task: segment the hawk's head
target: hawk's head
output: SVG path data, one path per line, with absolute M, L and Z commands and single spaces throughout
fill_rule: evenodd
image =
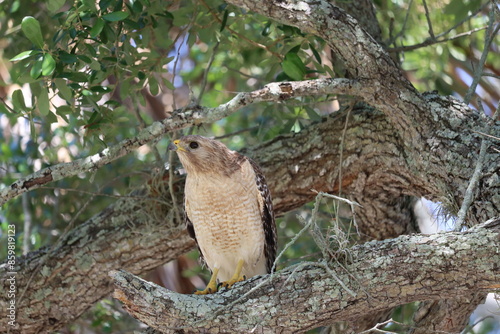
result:
M 235 152 L 230 150 L 222 143 L 212 139 L 197 135 L 188 135 L 176 140 L 169 144 L 168 149 L 177 152 L 180 160 L 185 169 L 188 174 L 199 174 L 203 173 L 218 174 L 231 174 L 238 166 L 242 156 Z

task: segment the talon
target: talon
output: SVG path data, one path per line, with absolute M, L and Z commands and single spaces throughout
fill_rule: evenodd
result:
M 217 278 L 218 272 L 218 268 L 215 268 L 213 272 L 210 280 L 207 286 L 204 290 L 195 291 L 194 294 L 199 295 L 203 295 L 216 293 L 218 291 Z
M 246 277 L 241 275 L 242 267 L 243 269 L 244 261 L 239 259 L 236 270 L 232 278 L 229 280 L 221 283 L 223 287 L 229 288 L 236 283 L 242 281 L 246 279 Z

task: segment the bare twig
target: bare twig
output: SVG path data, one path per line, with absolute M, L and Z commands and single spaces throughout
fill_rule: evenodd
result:
M 468 186 L 460 209 L 457 215 L 457 219 L 455 223 L 455 231 L 459 231 L 461 230 L 468 210 L 473 201 L 474 193 L 480 178 L 486 153 L 487 143 L 490 141 L 486 138 L 482 138 L 481 143 L 480 150 L 477 161 L 475 169 L 471 178 Z M 500 103 L 493 117 L 494 120 L 500 112 Z M 490 130 L 490 126 L 487 126 L 487 133 Z M 479 102 L 478 104 L 481 108 L 481 103 Z M 483 113 L 485 112 L 481 110 Z
M 410 0 L 408 4 L 408 8 L 406 14 L 403 24 L 403 25 L 399 33 L 394 36 L 394 38 L 389 41 L 388 45 L 392 45 L 398 38 L 402 36 L 404 32 L 409 18 L 409 13 L 410 15 L 411 11 L 410 9 L 413 2 L 413 0 Z
M 483 27 L 472 29 L 469 31 L 455 35 L 451 37 L 442 39 L 438 37 L 436 37 L 438 38 L 433 40 L 429 39 L 424 41 L 424 42 L 412 45 L 406 46 L 397 47 L 389 48 L 388 51 L 390 52 L 394 52 L 409 51 L 436 44 L 454 40 L 462 37 L 469 36 L 474 33 L 487 29 L 487 26 Z
M 242 129 L 223 135 L 215 137 L 214 139 L 218 140 L 226 138 L 235 136 L 245 132 L 251 131 L 259 129 L 260 126 L 255 126 L 251 127 Z
M 339 175 L 338 179 L 339 183 L 339 189 L 338 193 L 340 197 L 342 193 L 342 172 L 343 154 L 345 138 L 348 126 L 349 118 L 350 114 L 353 109 L 355 104 L 356 104 L 356 101 L 352 101 L 348 108 L 344 127 L 342 135 L 340 144 L 339 161 Z
M 376 324 L 375 326 L 370 329 L 363 331 L 357 334 L 365 334 L 373 332 L 378 333 L 397 334 L 395 333 L 390 331 L 386 331 L 379 328 L 385 326 L 391 323 L 394 323 L 399 325 L 403 327 L 410 327 L 406 324 L 395 321 L 391 318 L 381 323 Z
M 199 95 L 196 101 L 197 106 L 198 105 L 202 102 L 201 101 L 203 95 L 207 84 L 207 80 L 208 74 L 215 58 L 220 43 L 218 41 L 213 48 L 212 53 L 208 62 L 206 69 L 205 69 L 200 89 Z
M 430 18 L 429 11 L 427 5 L 426 0 L 422 0 L 423 2 L 424 7 L 425 11 L 425 15 L 428 25 L 429 30 L 428 31 L 431 38 L 431 40 L 435 40 L 435 36 L 433 31 L 432 24 Z
M 490 11 L 489 16 L 489 20 L 488 27 L 485 34 L 485 42 L 484 49 L 477 67 L 474 72 L 473 81 L 468 90 L 464 98 L 464 103 L 468 104 L 476 90 L 476 88 L 481 78 L 485 62 L 492 42 L 494 37 L 498 32 L 500 28 L 500 23 L 495 28 L 495 18 L 494 11 Z
M 493 74 L 493 73 L 484 72 L 483 71 L 482 76 L 494 77 L 492 78 L 500 79 L 500 75 Z
M 478 131 L 474 131 L 474 130 L 471 132 L 475 133 L 480 134 L 480 135 L 488 137 L 495 140 L 500 141 L 500 137 L 498 137 L 488 134 Z
M 483 11 L 484 8 L 490 5 L 491 4 L 487 1 L 482 5 L 477 10 L 473 12 L 462 20 L 458 22 L 447 30 L 437 35 L 436 38 L 439 38 L 444 36 L 448 34 L 455 29 L 471 19 L 471 18 L 475 16 L 479 13 Z

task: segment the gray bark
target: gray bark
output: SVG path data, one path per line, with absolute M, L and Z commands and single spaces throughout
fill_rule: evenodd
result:
M 130 198 L 123 199 L 72 231 L 50 250 L 46 249 L 31 253 L 17 260 L 18 296 L 24 295 L 18 303 L 18 332 L 29 333 L 54 330 L 71 321 L 111 291 L 110 281 L 106 274 L 108 270 L 121 268 L 136 274 L 142 273 L 180 255 L 192 247 L 193 243 L 175 224 L 169 225 L 172 215 L 168 202 L 168 191 L 161 190 L 166 184 L 164 180 L 156 183 L 161 200 L 168 204 L 160 205 L 156 197 L 139 193 Z M 470 159 L 473 151 L 464 151 L 465 145 L 458 141 L 456 146 L 446 144 L 448 159 L 442 159 L 441 151 L 432 151 L 425 154 L 438 154 L 432 160 L 434 170 L 446 169 L 450 158 L 463 169 L 450 169 L 448 178 L 453 181 L 446 186 L 450 193 L 442 193 L 436 182 L 430 182 L 426 174 L 413 174 L 412 171 L 420 167 L 408 165 L 399 137 L 383 114 L 369 108 L 353 110 L 344 144 L 342 189 L 345 196 L 357 199 L 366 209 L 358 210 L 358 222 L 364 237 L 381 239 L 395 236 L 410 229 L 411 219 L 400 220 L 393 199 L 406 195 L 425 196 L 439 198 L 454 193 L 458 197 L 466 182 L 461 173 L 472 173 L 467 167 L 473 169 Z M 277 213 L 283 213 L 312 200 L 316 194 L 311 189 L 334 193 L 338 192 L 339 152 L 345 113 L 329 117 L 297 134 L 282 136 L 245 152 L 256 159 L 263 168 L 274 196 Z M 476 212 L 488 212 L 489 208 L 498 204 L 493 196 L 473 203 Z M 478 119 L 467 109 L 455 101 L 453 110 L 461 110 L 465 121 Z M 498 167 L 494 154 L 489 154 L 485 162 L 485 170 L 493 171 Z M 478 194 L 488 193 L 493 183 L 481 182 Z M 2 294 L 0 314 L 4 320 L 6 315 L 6 296 Z M 6 274 L 2 270 L 2 281 L 6 288 Z M 454 130 L 443 127 L 443 132 L 450 133 Z M 440 137 L 433 137 L 428 140 L 438 141 Z M 468 143 L 471 148 L 476 140 Z M 177 190 L 183 185 L 176 183 Z
M 333 263 L 327 264 L 334 274 L 330 273 L 325 263 L 311 263 L 284 270 L 272 275 L 257 277 L 237 285 L 230 290 L 207 296 L 181 295 L 152 284 L 124 271 L 114 271 L 109 274 L 115 279 L 116 290 L 114 296 L 123 302 L 126 310 L 145 323 L 167 334 L 181 328 L 184 332 L 231 333 L 280 333 L 303 332 L 321 325 L 328 325 L 338 321 L 355 319 L 369 313 L 382 310 L 409 302 L 467 296 L 472 291 L 484 293 L 497 286 L 500 272 L 500 218 L 484 226 L 474 228 L 466 232 L 458 233 L 454 232 L 431 235 L 402 236 L 395 239 L 368 243 L 353 247 L 350 251 L 350 261 L 344 264 L 347 270 L 342 270 Z M 353 294 L 341 287 L 334 275 L 347 285 Z
M 350 79 L 330 79 L 331 86 L 316 87 L 320 80 L 301 83 L 280 83 L 258 94 L 240 94 L 228 103 L 214 109 L 191 107 L 185 112 L 174 113 L 173 118 L 147 128 L 138 136 L 100 154 L 69 165 L 46 169 L 3 190 L 0 203 L 44 184 L 76 173 L 95 170 L 172 129 L 209 122 L 222 118 L 248 104 L 260 101 L 279 101 L 300 96 L 323 94 L 348 94 L 357 96 L 378 109 L 358 106 L 351 114 L 344 140 L 344 147 L 340 147 L 346 113 L 340 112 L 296 134 L 282 136 L 244 151 L 261 165 L 271 187 L 277 212 L 283 213 L 312 200 L 316 194 L 311 189 L 338 194 L 340 186 L 339 174 L 342 169 L 342 194 L 359 202 L 364 207 L 356 211 L 363 240 L 387 238 L 414 231 L 414 221 L 407 207 L 408 196 L 423 196 L 443 203 L 451 213 L 458 211 L 477 160 L 482 133 L 500 134 L 499 123 L 488 125 L 488 120 L 453 98 L 418 93 L 405 78 L 394 62 L 375 41 L 360 28 L 356 21 L 339 9 L 323 1 L 310 1 L 307 12 L 287 2 L 229 0 L 233 3 L 248 7 L 257 12 L 324 38 L 338 57 L 344 62 Z M 73 230 L 50 249 L 42 249 L 17 259 L 17 325 L 11 333 L 32 333 L 53 331 L 70 322 L 112 290 L 107 272 L 115 268 L 139 274 L 175 258 L 194 246 L 178 223 L 171 223 L 173 215 L 167 191 L 160 189 L 155 194 L 137 193 L 134 198 L 123 199 Z M 486 154 L 482 174 L 467 218 L 470 225 L 495 217 L 500 210 L 500 176 L 497 152 L 489 147 Z M 0 317 L 6 320 L 6 297 L 3 293 L 0 297 Z M 395 297 L 395 301 L 381 304 L 390 307 L 406 300 Z M 4 270 L 0 275 L 3 287 L 7 287 L 6 274 Z M 318 313 L 316 326 L 327 323 Z M 361 315 L 354 312 L 344 319 L 353 319 Z M 178 199 L 183 183 L 177 183 Z M 164 204 L 157 202 L 158 193 Z M 344 157 L 340 163 L 340 150 Z M 157 185 L 166 185 L 164 180 Z M 499 256 L 493 252 L 490 257 Z

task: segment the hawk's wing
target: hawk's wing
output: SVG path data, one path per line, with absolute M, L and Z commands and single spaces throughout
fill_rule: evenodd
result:
M 247 158 L 251 165 L 256 175 L 256 185 L 263 199 L 263 206 L 261 214 L 264 233 L 265 237 L 264 254 L 266 258 L 266 264 L 267 272 L 271 273 L 276 256 L 277 248 L 277 234 L 274 214 L 271 194 L 266 182 L 265 178 L 259 166 L 251 159 Z
M 198 244 L 198 241 L 197 241 L 195 232 L 194 227 L 187 214 L 187 212 L 185 212 L 185 218 L 186 228 L 188 233 L 191 238 L 195 240 L 200 256 L 200 258 L 199 258 L 202 265 L 203 266 L 205 265 L 204 256 Z

